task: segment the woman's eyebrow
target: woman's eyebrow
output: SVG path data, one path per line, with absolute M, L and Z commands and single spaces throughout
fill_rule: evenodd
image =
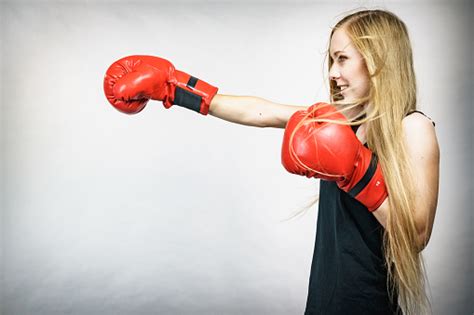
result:
M 332 54 L 332 55 L 338 57 L 336 56 L 340 53 L 343 53 L 345 51 L 341 51 L 339 50 L 333 53 Z

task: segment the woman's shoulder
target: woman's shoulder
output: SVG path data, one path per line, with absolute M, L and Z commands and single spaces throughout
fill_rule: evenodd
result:
M 403 129 L 406 135 L 415 135 L 413 134 L 423 135 L 428 136 L 426 135 L 435 134 L 435 123 L 427 116 L 423 113 L 419 111 L 415 111 L 408 114 L 403 118 L 402 123 Z
M 417 110 L 413 110 L 409 112 L 408 112 L 404 118 L 403 120 L 403 124 L 426 124 L 428 121 L 430 125 L 435 126 L 435 123 L 431 118 L 421 111 Z
M 439 155 L 439 148 L 435 129 L 433 121 L 422 112 L 416 111 L 406 116 L 402 121 L 403 131 L 405 135 L 405 142 L 410 152 L 417 155 L 421 158 L 424 156 L 435 156 Z

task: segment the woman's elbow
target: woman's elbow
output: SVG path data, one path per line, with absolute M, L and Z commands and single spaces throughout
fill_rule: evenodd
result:
M 426 233 L 422 233 L 418 235 L 417 244 L 416 243 L 417 249 L 417 251 L 420 252 L 424 250 L 428 244 L 428 243 L 430 239 L 430 235 Z

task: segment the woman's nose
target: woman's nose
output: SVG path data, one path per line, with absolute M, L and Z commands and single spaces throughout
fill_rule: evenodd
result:
M 329 75 L 329 79 L 332 80 L 336 80 L 340 78 L 340 72 L 334 67 L 333 66 L 330 70 Z

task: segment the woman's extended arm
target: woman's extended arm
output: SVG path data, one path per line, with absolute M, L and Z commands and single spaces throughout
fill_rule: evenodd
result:
M 237 96 L 217 94 L 212 100 L 209 110 L 209 114 L 216 117 L 227 121 L 244 125 L 259 127 L 264 127 L 285 128 L 287 121 L 295 111 L 307 109 L 307 106 L 299 106 L 285 105 L 272 102 L 259 97 L 249 96 Z
M 120 111 L 129 114 L 135 114 L 141 111 L 150 99 L 161 101 L 166 108 L 176 105 L 198 112 L 204 115 L 209 114 L 228 121 L 249 126 L 284 128 L 290 116 L 296 111 L 308 108 L 302 107 L 278 104 L 258 97 L 221 95 L 217 94 L 218 88 L 184 72 L 176 69 L 170 61 L 156 56 L 149 56 L 135 55 L 122 58 L 113 63 L 108 69 L 104 78 L 104 92 L 110 104 Z

